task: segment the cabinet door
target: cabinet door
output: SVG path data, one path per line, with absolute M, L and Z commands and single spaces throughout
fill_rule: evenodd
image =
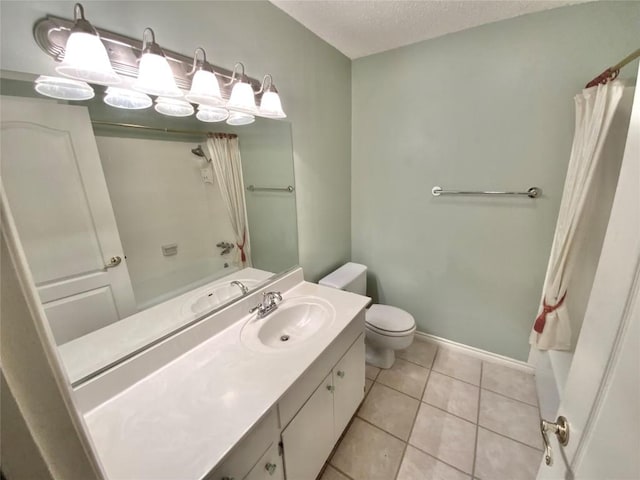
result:
M 284 480 L 284 475 L 281 456 L 279 455 L 277 443 L 274 443 L 261 458 L 245 478 L 244 480 Z
M 291 480 L 315 479 L 319 473 L 333 447 L 335 442 L 333 420 L 333 393 L 332 376 L 330 373 L 314 392 L 306 403 L 282 433 L 286 477 Z
M 215 470 L 206 476 L 204 480 L 240 480 L 246 477 L 253 468 L 259 463 L 259 459 L 275 445 L 277 453 L 278 433 L 277 416 L 275 410 L 272 410 L 256 425 L 248 435 L 235 446 L 227 458 L 222 462 L 216 466 Z
M 356 411 L 362 400 L 364 395 L 365 375 L 365 354 L 364 333 L 354 343 L 347 352 L 333 369 L 334 401 L 334 442 L 338 440 L 343 431 Z

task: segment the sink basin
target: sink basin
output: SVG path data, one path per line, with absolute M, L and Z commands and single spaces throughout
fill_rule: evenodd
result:
M 330 303 L 319 297 L 295 297 L 290 299 L 286 299 L 279 304 L 278 309 L 263 318 L 259 319 L 254 314 L 244 326 L 241 332 L 241 340 L 244 345 L 252 349 L 260 351 L 269 351 L 286 350 L 303 344 L 332 323 L 335 318 L 335 310 Z
M 183 305 L 183 313 L 189 316 L 203 314 L 228 301 L 234 298 L 240 297 L 242 294 L 241 289 L 236 285 L 231 285 L 231 280 L 206 287 L 198 290 L 185 301 Z M 237 279 L 242 283 L 250 290 L 259 283 L 257 280 L 247 279 Z

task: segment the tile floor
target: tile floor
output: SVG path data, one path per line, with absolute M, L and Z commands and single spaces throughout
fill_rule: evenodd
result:
M 394 366 L 386 371 L 367 365 L 365 399 L 326 466 L 320 480 L 503 480 L 534 479 L 543 453 L 539 429 L 539 412 L 533 376 L 519 370 L 487 362 L 416 339 L 408 350 L 398 352 Z

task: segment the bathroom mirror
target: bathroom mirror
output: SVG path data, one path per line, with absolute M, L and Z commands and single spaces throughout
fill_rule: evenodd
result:
M 70 103 L 74 110 L 64 110 L 67 103 L 40 96 L 33 89 L 34 76 L 2 71 L 0 91 L 3 97 L 27 97 L 35 118 L 54 118 L 50 145 L 26 129 L 14 129 L 3 114 L 2 151 L 2 185 L 53 334 L 71 383 L 75 386 L 231 302 L 268 281 L 272 275 L 298 264 L 298 253 L 294 174 L 290 122 L 257 118 L 254 124 L 240 126 L 201 122 L 193 116 L 185 118 L 167 117 L 152 110 L 123 110 L 105 105 L 99 87 L 92 100 Z M 238 135 L 250 243 L 249 262 L 243 265 L 220 184 L 212 166 L 207 133 Z M 120 242 L 124 259 L 84 230 L 100 230 L 105 203 L 115 219 L 115 243 Z M 87 151 L 73 151 L 64 165 L 57 165 L 61 155 L 49 154 L 65 142 L 56 133 L 57 121 L 63 138 L 70 121 L 83 138 L 73 140 L 74 147 L 81 143 Z M 119 275 L 119 287 L 96 288 L 98 276 Z M 106 262 L 103 268 L 77 265 L 94 252 Z M 81 269 L 87 275 L 79 289 L 69 290 Z M 94 165 L 89 162 L 97 146 Z M 118 288 L 124 292 L 118 299 Z

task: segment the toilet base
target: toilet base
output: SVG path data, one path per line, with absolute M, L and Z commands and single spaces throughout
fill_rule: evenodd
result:
M 369 343 L 366 343 L 366 363 L 373 366 L 384 369 L 388 369 L 391 368 L 395 361 L 395 350 L 388 348 L 383 348 L 374 346 Z

